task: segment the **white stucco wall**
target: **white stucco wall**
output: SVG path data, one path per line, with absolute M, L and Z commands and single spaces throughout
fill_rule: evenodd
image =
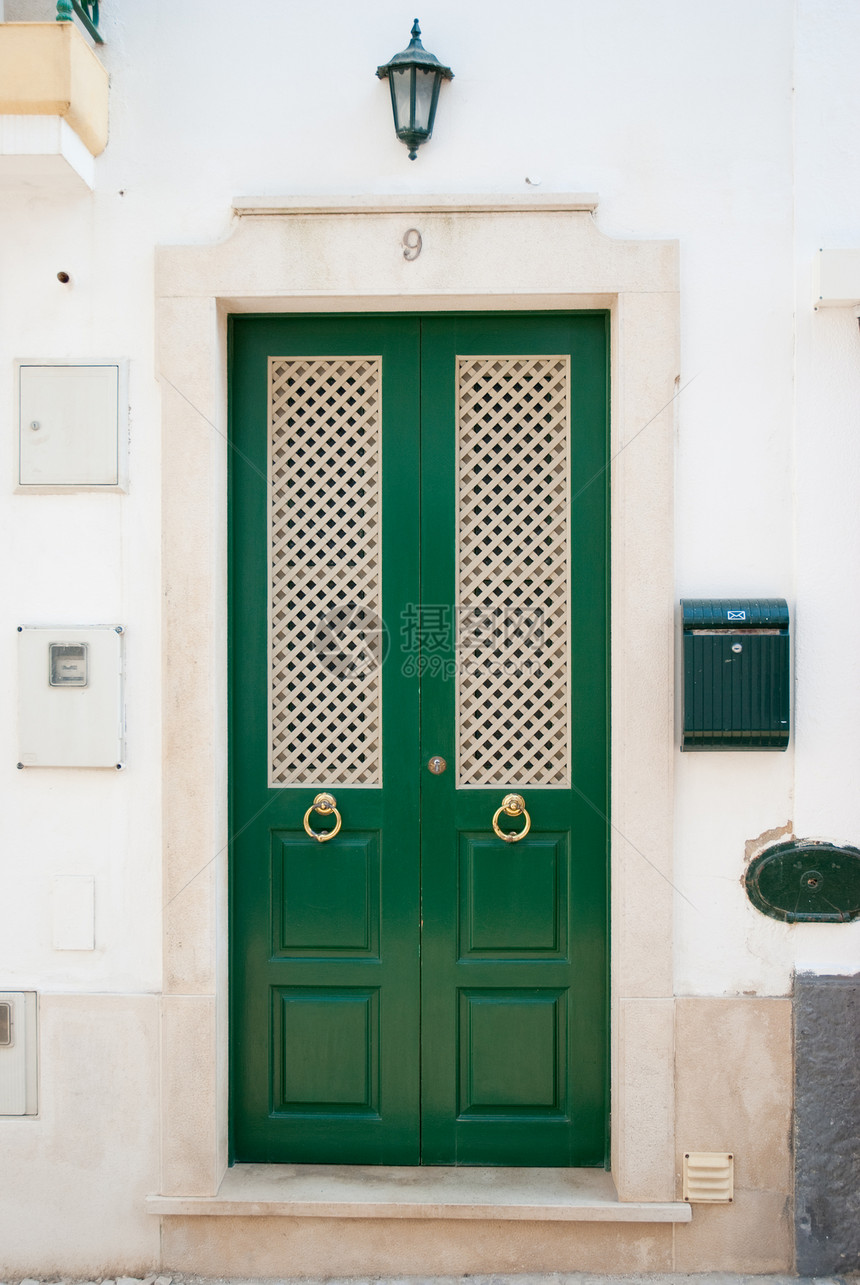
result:
M 153 254 L 156 244 L 207 243 L 229 232 L 231 198 L 240 194 L 598 192 L 597 225 L 609 236 L 678 238 L 682 265 L 682 371 L 677 452 L 677 596 L 781 594 L 793 605 L 796 646 L 796 736 L 788 753 L 677 755 L 677 990 L 684 994 L 786 993 L 794 967 L 852 972 L 860 956 L 860 927 L 784 927 L 754 912 L 740 887 L 745 841 L 791 820 L 797 834 L 860 843 L 856 577 L 860 516 L 856 503 L 860 332 L 848 311 L 811 312 L 811 259 L 818 246 L 860 246 L 860 178 L 856 139 L 860 12 L 850 0 L 776 0 L 769 4 L 559 0 L 526 10 L 514 0 L 437 1 L 421 14 L 425 43 L 457 73 L 440 101 L 436 137 L 411 163 L 391 127 L 387 90 L 374 68 L 405 45 L 413 13 L 394 0 L 201 5 L 195 0 L 110 0 L 102 8 L 103 59 L 111 74 L 111 135 L 91 193 L 60 195 L 44 189 L 7 189 L 0 205 L 0 404 L 6 408 L 6 447 L 0 455 L 0 534 L 6 550 L 6 591 L 0 600 L 0 655 L 4 671 L 0 731 L 5 788 L 6 890 L 0 906 L 0 986 L 74 992 L 151 992 L 161 982 L 159 398 L 153 375 Z M 15 770 L 15 625 L 120 620 L 127 628 L 128 769 L 123 773 Z M 12 362 L 15 357 L 130 359 L 130 494 L 13 495 Z M 90 953 L 55 952 L 50 941 L 52 876 L 64 873 L 95 876 L 98 948 Z M 6 0 L 7 21 L 46 16 L 35 2 Z
M 860 632 L 860 602 L 852 590 L 860 563 L 860 519 L 856 498 L 856 481 L 860 474 L 860 330 L 853 308 L 810 310 L 813 258 L 819 248 L 860 247 L 860 169 L 856 162 L 856 135 L 851 122 L 860 110 L 860 85 L 853 73 L 860 37 L 857 8 L 844 0 L 825 5 L 802 0 L 797 9 L 797 32 L 804 56 L 797 59 L 796 185 L 797 334 L 796 537 L 796 591 L 804 610 L 798 626 L 798 672 L 804 681 L 797 686 L 796 821 L 800 833 L 833 836 L 857 844 L 860 765 L 860 742 L 855 732 L 860 711 L 860 684 L 856 683 Z M 857 925 L 844 937 L 809 928 L 797 944 L 797 966 L 808 971 L 841 972 L 859 968 L 860 948 Z M 827 627 L 835 606 L 842 620 L 838 630 Z

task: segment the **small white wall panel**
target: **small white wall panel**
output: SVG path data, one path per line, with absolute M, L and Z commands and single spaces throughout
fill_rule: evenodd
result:
M 36 994 L 32 992 L 0 992 L 0 1005 L 3 1009 L 1 1027 L 4 1042 L 0 1046 L 0 1116 L 21 1116 L 37 1113 L 37 1084 Z
M 860 304 L 860 248 L 847 250 L 821 250 L 816 257 L 815 307 L 840 306 L 855 306 Z
M 60 625 L 48 627 L 19 627 L 18 709 L 19 713 L 19 765 L 23 767 L 93 767 L 116 768 L 124 763 L 123 698 L 123 634 L 117 626 L 71 627 Z
M 119 364 L 41 364 L 20 362 L 19 367 L 19 467 L 18 482 L 20 487 L 71 487 L 115 489 L 123 486 L 124 457 L 120 418 L 121 369 Z
M 90 951 L 94 950 L 94 881 L 91 877 L 75 876 L 55 876 L 53 880 L 52 897 L 52 945 L 55 950 Z

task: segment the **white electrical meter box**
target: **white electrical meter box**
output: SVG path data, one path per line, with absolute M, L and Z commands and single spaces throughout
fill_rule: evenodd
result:
M 815 261 L 815 273 L 814 306 L 816 310 L 827 306 L 848 307 L 860 305 L 860 249 L 839 250 L 835 249 L 827 250 L 821 249 L 817 255 Z
M 37 1017 L 36 996 L 35 992 L 0 992 L 0 1116 L 36 1115 L 38 1082 L 37 1065 Z
M 59 363 L 18 361 L 18 487 L 19 491 L 65 489 L 124 490 L 126 486 L 125 375 L 125 363 Z
M 19 732 L 18 767 L 79 767 L 122 768 L 124 761 L 123 672 L 123 628 L 115 625 L 75 627 L 61 626 L 20 626 L 18 630 L 19 648 L 18 687 Z

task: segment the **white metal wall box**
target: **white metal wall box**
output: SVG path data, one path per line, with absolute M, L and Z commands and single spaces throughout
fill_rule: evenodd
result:
M 37 1070 L 37 1019 L 36 996 L 35 992 L 0 992 L 0 1116 L 19 1116 L 36 1114 L 37 1108 L 38 1075 Z
M 120 363 L 44 363 L 19 361 L 18 366 L 18 489 L 49 488 L 125 489 L 125 433 L 121 409 L 124 399 L 124 366 Z
M 860 249 L 838 250 L 822 250 L 816 255 L 815 268 L 814 303 L 815 308 L 834 306 L 855 306 L 860 304 Z
M 18 709 L 19 713 L 19 767 L 121 767 L 124 760 L 123 696 L 123 628 L 111 625 L 80 627 L 59 626 L 19 626 Z

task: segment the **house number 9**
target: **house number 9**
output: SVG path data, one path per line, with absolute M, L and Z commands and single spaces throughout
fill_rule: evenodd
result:
M 422 248 L 422 238 L 420 232 L 415 228 L 409 228 L 402 238 L 403 256 L 408 261 L 414 261 L 420 255 Z

